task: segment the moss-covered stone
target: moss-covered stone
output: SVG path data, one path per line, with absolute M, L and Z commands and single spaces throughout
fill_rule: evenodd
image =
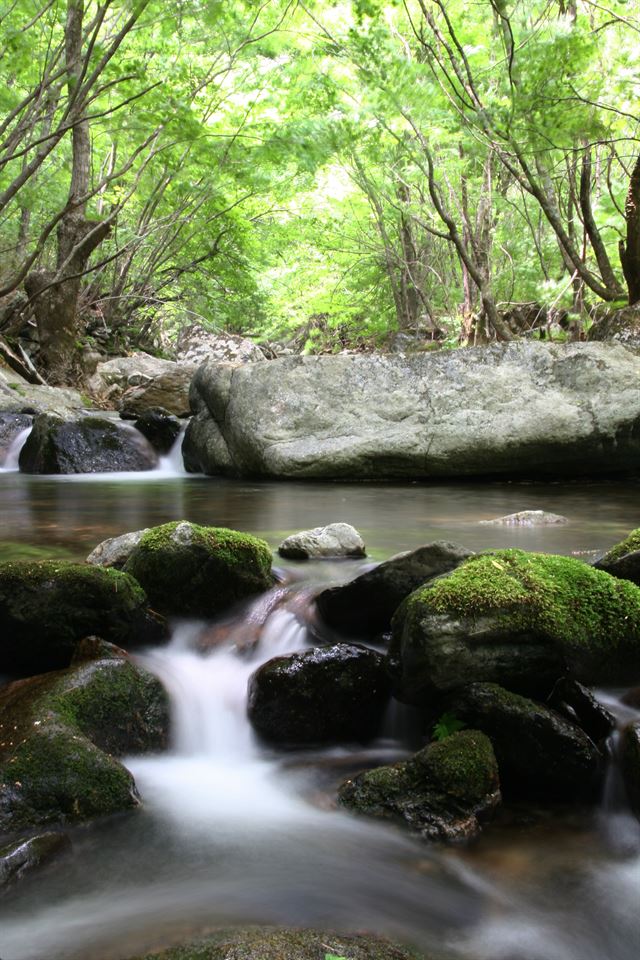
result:
M 456 693 L 448 707 L 455 715 L 468 724 L 481 730 L 490 738 L 498 760 L 501 782 L 505 793 L 530 798 L 541 798 L 557 800 L 592 800 L 600 783 L 603 769 L 602 757 L 592 740 L 577 726 L 544 705 L 489 683 L 476 683 Z
M 497 762 L 489 739 L 478 730 L 465 730 L 453 734 L 441 741 L 432 743 L 404 762 L 367 771 L 340 786 L 338 797 L 342 805 L 360 813 L 402 821 L 427 840 L 454 840 L 467 839 L 479 833 L 481 823 L 499 803 L 500 794 Z
M 162 748 L 167 742 L 168 708 L 165 692 L 156 679 L 130 662 L 123 654 L 80 664 L 65 671 L 49 673 L 13 683 L 0 692 L 0 830 L 10 831 L 38 824 L 81 821 L 127 809 L 137 804 L 138 799 L 132 775 L 112 755 Z
M 586 683 L 627 682 L 640 675 L 640 588 L 571 558 L 506 549 L 473 557 L 433 586 L 418 589 L 405 601 L 394 618 L 391 655 L 395 663 L 399 696 L 419 703 L 427 693 L 450 690 L 478 680 L 499 683 L 512 689 L 528 692 L 546 690 L 565 672 Z
M 330 954 L 350 960 L 445 960 L 444 953 L 426 955 L 386 940 L 364 935 L 357 936 L 337 934 L 328 931 L 262 928 L 225 930 L 180 946 L 129 959 L 134 960 L 325 960 L 326 955 Z
M 272 555 L 267 543 L 250 535 L 223 528 L 205 527 L 183 521 L 153 527 L 140 539 L 123 568 L 143 585 L 154 608 L 164 614 L 180 616 L 214 616 L 247 597 L 268 589 L 275 582 L 271 573 Z
M 640 585 L 640 527 L 630 532 L 628 536 L 602 556 L 594 565 L 597 569 L 605 571 L 616 577 L 629 580 L 637 585 Z
M 110 642 L 129 648 L 159 640 L 163 626 L 148 614 L 146 594 L 133 578 L 118 571 L 62 561 L 16 561 L 0 563 L 0 672 L 25 675 L 68 666 L 77 641 L 88 635 L 99 634 Z

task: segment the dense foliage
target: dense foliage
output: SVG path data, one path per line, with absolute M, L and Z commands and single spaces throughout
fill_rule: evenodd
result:
M 11 342 L 27 319 L 38 325 L 41 369 L 54 381 L 71 377 L 71 355 L 92 336 L 114 349 L 140 344 L 166 349 L 179 326 L 194 320 L 230 331 L 286 340 L 308 349 L 323 343 L 383 342 L 400 329 L 455 341 L 509 336 L 543 319 L 583 328 L 594 304 L 640 298 L 638 91 L 640 83 L 640 21 L 631 2 L 585 0 L 363 0 L 182 2 L 172 5 L 139 0 L 14 0 L 0 22 L 0 245 L 0 330 Z

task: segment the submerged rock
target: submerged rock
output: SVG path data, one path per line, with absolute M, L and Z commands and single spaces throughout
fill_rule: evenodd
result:
M 384 939 L 366 935 L 337 934 L 329 931 L 255 927 L 219 931 L 206 937 L 144 956 L 132 957 L 127 960 L 326 960 L 327 955 L 351 960 L 446 960 L 445 954 L 419 953 Z
M 99 634 L 107 640 L 130 649 L 159 640 L 163 634 L 163 625 L 148 613 L 145 593 L 133 578 L 123 573 L 70 562 L 50 560 L 46 561 L 8 561 L 0 564 L 0 672 L 27 675 L 68 666 L 76 643 L 87 635 Z
M 121 655 L 80 663 L 64 671 L 46 674 L 15 682 L 0 691 L 0 830 L 12 831 L 35 825 L 86 820 L 128 809 L 137 805 L 139 801 L 132 775 L 112 756 L 163 748 L 167 741 L 169 721 L 167 697 L 159 681 Z
M 572 799 L 592 800 L 602 774 L 602 757 L 591 739 L 577 726 L 541 704 L 508 691 L 495 684 L 474 683 L 456 694 L 447 708 L 458 718 L 474 728 L 481 730 L 490 738 L 498 761 L 501 783 L 505 792 L 529 798 Z
M 71 849 L 71 842 L 68 836 L 61 832 L 49 832 L 10 842 L 0 848 L 0 890 L 7 885 L 18 880 L 25 874 L 30 872 Z
M 151 528 L 145 528 L 141 530 L 130 532 L 103 541 L 96 546 L 86 558 L 86 562 L 92 565 L 113 568 L 121 570 L 131 554 L 142 538 Z
M 42 414 L 35 418 L 32 430 L 19 456 L 20 472 L 32 474 L 68 474 L 151 470 L 157 465 L 157 457 L 148 441 L 138 432 L 118 422 L 100 417 L 86 416 L 69 422 L 48 414 Z
M 474 553 L 457 544 L 444 541 L 436 541 L 410 552 L 402 553 L 382 563 L 348 583 L 323 590 L 316 598 L 317 607 L 324 621 L 335 630 L 354 636 L 371 637 L 389 629 L 394 612 L 406 597 L 425 582 L 452 570 Z
M 539 526 L 559 524 L 564 524 L 570 522 L 564 516 L 539 510 L 524 510 L 495 519 L 480 521 L 481 524 L 490 525 L 525 526 Z
M 223 528 L 205 527 L 184 521 L 165 524 L 146 531 L 134 548 L 124 566 L 124 570 L 142 584 L 154 609 L 171 616 L 211 617 L 219 614 L 238 602 L 270 588 L 275 581 L 271 572 L 272 558 L 270 549 L 265 542 L 248 534 Z
M 477 730 L 464 730 L 450 735 L 441 741 L 432 743 L 405 762 L 373 769 L 345 782 L 339 789 L 339 803 L 357 812 L 384 818 L 399 819 L 424 838 L 431 840 L 458 840 L 471 838 L 479 832 L 481 824 L 500 802 L 500 788 L 496 758 L 489 738 Z
M 338 644 L 328 647 L 319 647 L 299 653 L 274 658 L 261 666 L 250 678 L 248 690 L 248 716 L 254 728 L 267 740 L 280 743 L 313 743 L 371 739 L 377 733 L 389 696 L 390 686 L 385 667 L 385 658 L 375 651 L 355 644 Z
M 414 592 L 400 607 L 394 618 L 391 651 L 398 697 L 420 705 L 425 698 L 479 681 L 495 682 L 514 690 L 546 695 L 564 674 L 587 684 L 621 682 L 627 684 L 640 674 L 640 588 L 626 581 L 618 580 L 575 559 L 513 550 L 501 550 L 472 557 L 447 577 Z
M 595 568 L 606 572 L 613 576 L 631 581 L 640 586 L 640 528 L 634 530 L 622 541 L 616 545 L 596 561 Z
M 154 449 L 160 454 L 168 454 L 178 438 L 181 428 L 180 421 L 174 416 L 159 408 L 155 408 L 146 411 L 135 420 L 134 426 L 149 442 Z
M 277 549 L 281 557 L 292 559 L 334 558 L 349 557 L 362 557 L 366 555 L 364 541 L 355 528 L 345 523 L 339 522 L 294 534 L 286 538 Z
M 195 374 L 190 395 L 194 414 L 185 439 L 185 463 L 195 472 L 244 476 L 362 480 L 404 478 L 494 476 L 576 476 L 635 470 L 640 466 L 640 392 L 638 388 L 640 358 L 617 344 L 515 342 L 460 350 L 408 356 L 356 355 L 289 357 L 263 363 L 239 365 L 205 362 Z

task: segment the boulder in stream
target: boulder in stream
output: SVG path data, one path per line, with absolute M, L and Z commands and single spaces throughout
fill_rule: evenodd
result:
M 457 693 L 448 704 L 448 710 L 457 718 L 472 727 L 483 731 L 491 740 L 498 762 L 503 790 L 513 796 L 559 800 L 593 800 L 603 769 L 602 757 L 592 740 L 577 726 L 544 705 L 506 690 L 496 684 L 474 683 Z
M 96 546 L 86 558 L 86 562 L 92 565 L 119 569 L 123 568 L 129 557 L 142 538 L 151 528 L 144 528 L 137 531 L 132 531 L 103 541 Z
M 347 523 L 337 522 L 322 527 L 318 527 L 291 535 L 284 540 L 278 548 L 278 553 L 283 557 L 289 559 L 296 559 L 361 558 L 366 555 L 364 541 L 356 529 Z
M 605 571 L 613 576 L 631 581 L 640 586 L 640 527 L 633 531 L 623 540 L 598 559 L 594 565 L 597 569 Z
M 65 833 L 57 831 L 52 831 L 12 841 L 0 847 L 0 892 L 9 884 L 21 879 L 24 875 L 43 865 L 53 859 L 71 850 L 71 841 Z
M 159 749 L 166 745 L 169 722 L 167 696 L 157 678 L 134 665 L 121 650 L 119 655 L 80 662 L 68 669 L 16 681 L 0 691 L 0 831 L 13 831 L 49 823 L 82 821 L 128 809 L 137 805 L 139 800 L 132 776 L 114 757 L 128 753 Z
M 71 474 L 152 470 L 157 464 L 157 456 L 150 444 L 138 431 L 117 421 L 95 416 L 86 416 L 73 420 L 65 420 L 49 414 L 41 414 L 35 418 L 32 430 L 20 454 L 19 462 L 21 472 L 32 474 Z
M 251 927 L 236 929 L 225 929 L 183 944 L 141 956 L 127 958 L 130 960 L 326 960 L 327 956 L 350 960 L 446 960 L 445 951 L 425 954 L 386 940 L 365 934 L 353 935 L 318 930 L 282 928 Z
M 465 840 L 474 837 L 480 830 L 481 822 L 489 816 L 501 801 L 498 767 L 491 742 L 485 734 L 476 730 L 464 730 L 452 734 L 437 742 L 433 742 L 404 762 L 369 770 L 346 782 L 339 789 L 339 800 L 342 805 L 356 812 L 401 821 L 426 840 Z
M 428 699 L 476 681 L 494 682 L 516 691 L 546 697 L 557 680 L 566 675 L 587 684 L 630 683 L 640 675 L 640 587 L 608 575 L 576 559 L 560 556 L 529 553 L 519 550 L 502 550 L 473 556 L 447 576 L 412 593 L 394 616 L 391 655 L 397 696 L 407 702 L 424 705 Z
M 351 636 L 371 638 L 389 629 L 394 612 L 405 598 L 425 582 L 449 572 L 474 553 L 457 544 L 444 541 L 436 541 L 409 552 L 398 554 L 345 584 L 323 590 L 316 598 L 317 607 L 324 621 L 335 630 Z
M 0 674 L 31 675 L 68 666 L 77 642 L 87 635 L 99 634 L 106 639 L 128 649 L 159 641 L 163 637 L 164 625 L 149 612 L 145 593 L 133 578 L 123 573 L 65 561 L 36 561 L 19 560 L 0 563 Z
M 268 589 L 274 584 L 271 550 L 265 542 L 248 534 L 223 528 L 202 526 L 182 521 L 169 523 L 147 530 L 134 548 L 124 566 L 125 572 L 132 575 L 144 588 L 154 609 L 167 616 L 214 617 L 242 600 Z
M 561 515 L 539 510 L 525 510 L 490 520 L 479 521 L 482 525 L 496 525 L 530 527 L 564 524 L 569 522 L 567 518 Z
M 250 678 L 248 690 L 248 714 L 253 727 L 266 740 L 277 743 L 314 743 L 368 740 L 377 734 L 389 697 L 390 685 L 385 666 L 385 658 L 375 651 L 356 644 L 336 644 L 274 658 L 262 665 Z
M 134 427 L 146 438 L 157 453 L 164 455 L 168 453 L 174 445 L 180 434 L 181 427 L 180 420 L 161 408 L 153 408 L 142 413 L 134 422 Z

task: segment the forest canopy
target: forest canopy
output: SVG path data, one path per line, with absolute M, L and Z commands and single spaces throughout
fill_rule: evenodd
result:
M 165 5 L 146 0 L 15 0 L 5 5 L 0 24 L 0 245 L 0 334 L 10 346 L 26 322 L 38 331 L 38 369 L 53 383 L 72 380 L 74 357 L 100 327 L 108 333 L 109 350 L 167 350 L 179 327 L 192 322 L 265 340 L 295 340 L 302 349 L 381 343 L 398 332 L 418 331 L 449 344 L 510 338 L 534 319 L 560 319 L 565 330 L 584 331 L 600 304 L 634 303 L 640 299 L 640 164 L 639 160 L 640 22 L 636 5 L 622 0 L 434 0 L 323 2 L 212 0 Z

